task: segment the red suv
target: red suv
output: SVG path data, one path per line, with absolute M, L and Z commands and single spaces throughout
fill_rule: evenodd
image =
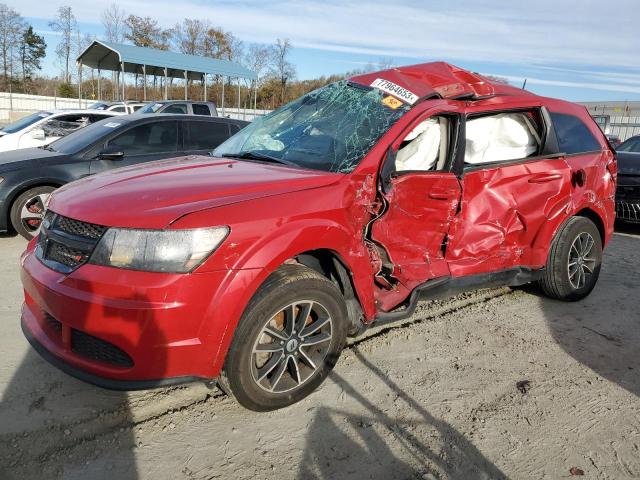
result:
M 572 302 L 587 296 L 599 276 L 603 250 L 613 231 L 616 160 L 605 137 L 583 107 L 500 84 L 445 63 L 429 63 L 361 75 L 320 88 L 254 122 L 217 148 L 212 157 L 192 156 L 116 170 L 65 185 L 52 195 L 39 237 L 31 241 L 21 260 L 25 297 L 21 326 L 35 349 L 63 370 L 100 386 L 123 389 L 147 388 L 193 379 L 217 379 L 222 388 L 251 410 L 271 410 L 296 402 L 317 388 L 335 364 L 348 336 L 413 313 L 418 300 L 486 286 L 537 283 L 551 297 Z

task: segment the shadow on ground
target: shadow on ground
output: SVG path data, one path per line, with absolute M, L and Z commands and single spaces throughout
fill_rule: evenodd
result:
M 308 432 L 306 443 L 297 478 L 312 479 L 352 478 L 357 479 L 372 478 L 397 479 L 422 478 L 497 479 L 506 478 L 502 472 L 482 455 L 480 451 L 452 426 L 432 416 L 425 407 L 409 395 L 372 363 L 355 347 L 353 351 L 356 357 L 375 379 L 383 382 L 391 396 L 409 407 L 410 413 L 402 418 L 393 418 L 354 388 L 334 370 L 329 377 L 350 397 L 360 405 L 361 413 L 355 414 L 351 412 L 324 406 L 318 409 Z M 354 436 L 347 435 L 346 431 L 357 432 Z
M 535 286 L 528 287 L 526 291 L 540 296 L 540 304 L 553 337 L 562 348 L 575 359 L 601 376 L 619 385 L 639 397 L 640 394 L 640 312 L 640 225 L 617 224 L 616 229 L 619 234 L 615 235 L 606 249 L 599 281 L 592 293 L 586 298 L 577 302 L 563 302 L 547 299 Z

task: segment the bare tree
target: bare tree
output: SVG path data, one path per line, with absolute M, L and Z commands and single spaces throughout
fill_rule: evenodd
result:
M 273 57 L 273 49 L 268 46 L 259 44 L 253 44 L 249 46 L 244 57 L 243 64 L 257 75 L 258 79 L 262 78 L 268 66 L 270 61 Z
M 115 43 L 124 43 L 126 12 L 113 2 L 112 4 L 103 11 L 101 17 L 101 22 L 105 31 L 106 40 Z
M 62 6 L 58 8 L 58 15 L 55 21 L 49 23 L 50 28 L 62 35 L 62 38 L 56 49 L 56 53 L 64 64 L 64 79 L 65 83 L 70 83 L 71 79 L 70 72 L 70 62 L 73 45 L 73 34 L 77 27 L 77 22 L 70 6 Z
M 273 49 L 271 67 L 272 75 L 277 78 L 280 84 L 280 96 L 281 103 L 285 103 L 287 83 L 295 78 L 296 73 L 293 64 L 288 59 L 292 47 L 291 42 L 287 39 L 277 39 Z
M 1 2 L 0 7 L 0 54 L 2 58 L 2 63 L 4 83 L 5 90 L 11 81 L 10 77 L 10 73 L 15 55 L 18 53 L 17 48 L 20 42 L 22 32 L 25 26 L 24 19 L 17 11 Z
M 181 52 L 185 54 L 199 55 L 203 53 L 205 49 L 205 38 L 210 27 L 207 22 L 196 19 L 185 19 L 180 23 L 176 24 L 173 30 L 173 38 L 176 48 Z

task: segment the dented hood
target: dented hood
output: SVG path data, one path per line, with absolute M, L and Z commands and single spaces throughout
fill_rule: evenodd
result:
M 344 177 L 339 174 L 254 162 L 200 156 L 179 158 L 115 170 L 67 184 L 52 195 L 49 207 L 52 211 L 75 219 L 103 225 L 136 228 L 164 228 L 180 217 L 193 212 L 258 198 L 325 186 Z

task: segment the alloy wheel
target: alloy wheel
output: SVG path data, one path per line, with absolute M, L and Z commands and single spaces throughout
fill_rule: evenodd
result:
M 595 242 L 592 236 L 588 233 L 582 231 L 575 239 L 570 248 L 569 254 L 568 265 L 569 280 L 573 288 L 578 290 L 584 287 L 594 272 L 596 265 L 596 260 L 592 255 L 594 248 Z
M 332 319 L 326 308 L 316 301 L 298 301 L 285 307 L 270 318 L 263 327 L 253 347 L 251 358 L 251 368 L 253 379 L 259 387 L 271 393 L 283 393 L 300 387 L 312 378 L 324 361 L 331 343 L 333 330 Z
M 27 200 L 22 207 L 20 213 L 20 219 L 21 223 L 26 230 L 36 235 L 39 231 L 44 215 L 46 208 L 45 206 L 50 195 L 50 193 L 41 193 Z

